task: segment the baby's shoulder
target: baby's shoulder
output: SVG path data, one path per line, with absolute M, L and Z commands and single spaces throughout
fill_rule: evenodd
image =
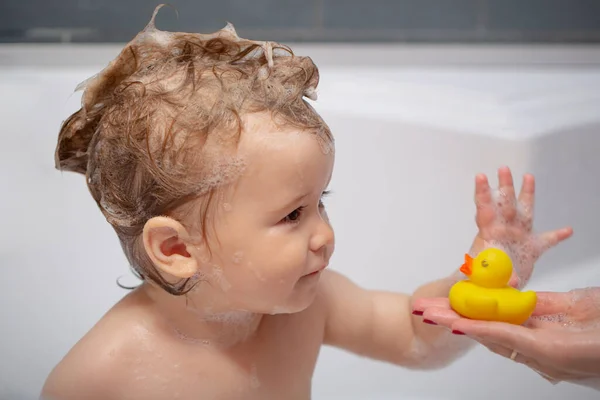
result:
M 49 398 L 72 399 L 108 399 L 118 397 L 117 389 L 121 387 L 127 375 L 131 363 L 143 350 L 142 346 L 148 342 L 139 339 L 144 336 L 151 336 L 150 332 L 140 324 L 142 310 L 134 306 L 120 303 L 110 310 L 93 326 L 91 330 L 78 341 L 55 367 L 47 378 L 42 393 L 42 399 Z

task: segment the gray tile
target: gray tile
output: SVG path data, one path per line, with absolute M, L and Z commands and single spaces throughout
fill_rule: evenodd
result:
M 157 27 L 168 30 L 198 32 L 212 32 L 224 26 L 227 20 L 232 22 L 242 37 L 283 41 L 323 41 L 470 42 L 474 41 L 489 42 L 500 41 L 523 42 L 600 42 L 600 0 L 326 0 L 170 0 L 180 15 L 167 6 L 158 14 Z M 53 42 L 60 41 L 91 42 L 124 42 L 129 40 L 147 24 L 155 6 L 163 1 L 133 0 L 0 0 L 0 42 Z
M 99 35 L 128 40 L 145 26 L 150 19 L 155 6 L 161 2 L 144 0 L 35 0 L 31 1 L 3 0 L 0 3 L 0 29 L 7 32 L 37 28 L 90 28 L 97 31 Z M 233 23 L 241 36 L 244 29 L 310 29 L 314 27 L 317 19 L 316 0 L 295 1 L 291 0 L 214 0 L 174 0 L 167 2 L 177 9 L 178 18 L 174 9 L 166 6 L 161 10 L 157 18 L 157 27 L 170 30 L 208 33 L 223 27 L 227 21 Z
M 417 29 L 440 30 L 460 30 L 475 29 L 477 21 L 478 0 L 372 0 L 368 1 L 360 0 L 323 0 L 324 11 L 323 20 L 326 28 L 367 29 L 371 30 L 378 29 L 395 29 L 402 30 Z
M 580 31 L 600 30 L 600 0 L 488 0 L 487 28 L 491 30 L 549 31 Z
M 165 20 L 165 24 L 173 25 L 173 29 L 179 29 L 203 32 L 221 28 L 228 21 L 235 25 L 239 31 L 245 28 L 262 29 L 285 28 L 311 28 L 315 26 L 316 16 L 316 0 L 233 0 L 209 1 L 187 0 L 176 0 L 171 3 L 179 10 L 179 17 L 177 21 L 171 14 L 170 23 Z M 165 10 L 165 18 L 169 10 Z
M 77 0 L 45 1 L 36 1 L 2 0 L 0 3 L 0 28 L 5 29 L 20 29 L 32 27 L 75 26 L 82 26 L 86 23 L 77 18 Z

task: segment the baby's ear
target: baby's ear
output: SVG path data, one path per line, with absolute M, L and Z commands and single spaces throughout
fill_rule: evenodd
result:
M 145 249 L 148 255 L 157 268 L 163 272 L 179 278 L 190 278 L 198 271 L 200 266 L 196 257 L 196 253 L 187 231 L 182 224 L 172 218 L 162 217 L 154 217 L 147 221 L 143 230 L 143 241 Z

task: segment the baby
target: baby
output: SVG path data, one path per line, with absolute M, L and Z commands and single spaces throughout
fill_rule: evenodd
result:
M 231 25 L 211 35 L 162 32 L 153 25 L 158 7 L 150 23 L 101 73 L 85 82 L 81 109 L 65 121 L 59 134 L 56 156 L 57 168 L 85 174 L 90 192 L 118 236 L 128 260 L 143 283 L 117 303 L 64 357 L 47 379 L 41 396 L 45 399 L 141 399 L 207 399 L 308 400 L 311 396 L 311 380 L 321 345 L 325 344 L 408 368 L 441 368 L 468 351 L 471 339 L 425 323 L 412 306 L 417 298 L 446 296 L 452 284 L 462 276 L 453 269 L 447 277 L 420 287 L 411 295 L 364 290 L 340 274 L 326 269 L 334 248 L 334 234 L 322 201 L 332 176 L 335 155 L 333 137 L 327 125 L 304 98 L 315 99 L 320 74 L 310 58 L 295 56 L 288 47 L 270 42 L 257 42 L 239 38 Z M 529 275 L 535 259 L 547 248 L 570 235 L 562 230 L 535 237 L 515 209 L 513 184 L 508 169 L 500 170 L 500 185 L 506 202 L 494 203 L 485 175 L 477 178 L 478 224 L 480 231 L 470 252 L 477 252 L 494 240 L 517 252 L 527 248 L 533 255 L 520 264 L 521 277 Z M 529 175 L 524 182 L 523 195 L 533 202 L 533 181 Z

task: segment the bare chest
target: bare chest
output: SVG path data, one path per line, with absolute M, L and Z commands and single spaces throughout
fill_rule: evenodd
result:
M 133 374 L 128 380 L 131 385 L 128 392 L 140 394 L 143 399 L 218 400 L 254 400 L 278 400 L 283 399 L 296 400 L 310 400 L 311 381 L 322 340 L 322 331 L 309 324 L 300 324 L 290 321 L 290 323 L 272 325 L 273 330 L 265 333 L 255 340 L 240 346 L 227 349 L 204 343 L 183 342 L 161 348 L 157 347 L 138 365 L 137 374 Z

